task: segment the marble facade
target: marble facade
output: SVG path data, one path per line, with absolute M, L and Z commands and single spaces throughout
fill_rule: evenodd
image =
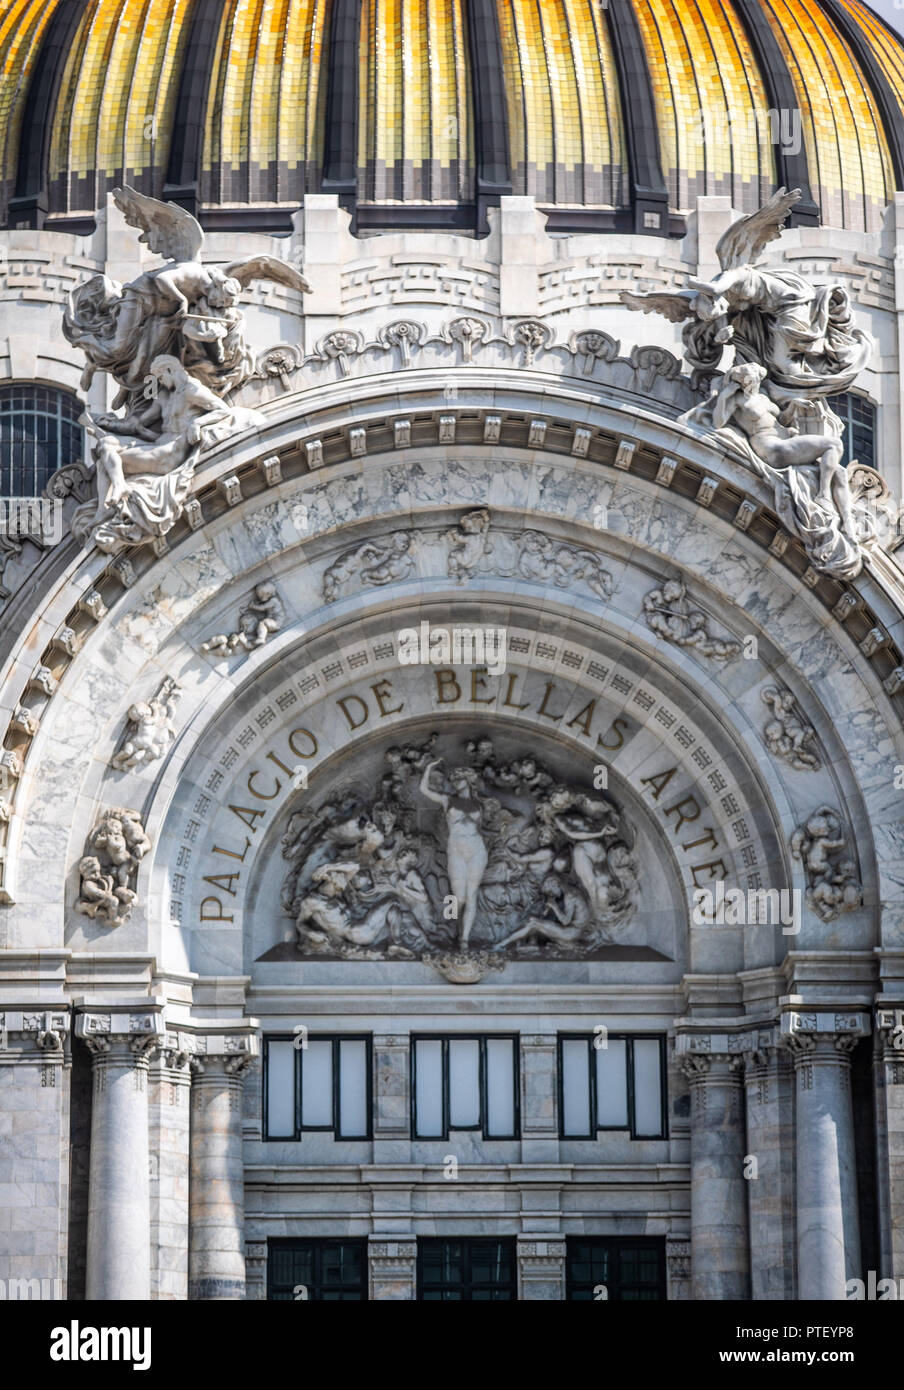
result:
M 310 295 L 273 282 L 248 286 L 241 299 L 256 370 L 233 399 L 261 422 L 205 449 L 180 519 L 152 543 L 109 553 L 72 538 L 5 558 L 0 707 L 5 729 L 0 919 L 0 1280 L 50 1280 L 69 1298 L 264 1299 L 269 1241 L 294 1237 L 366 1239 L 370 1298 L 416 1298 L 419 1239 L 463 1235 L 513 1238 L 521 1299 L 565 1298 L 567 1239 L 582 1236 L 652 1237 L 662 1241 L 669 1299 L 842 1300 L 850 1279 L 904 1276 L 904 880 L 901 876 L 904 665 L 904 576 L 894 544 L 872 547 L 852 580 L 820 573 L 776 517 L 771 490 L 729 448 L 677 418 L 699 401 L 681 364 L 680 327 L 630 313 L 618 294 L 636 283 L 672 290 L 715 270 L 714 245 L 732 218 L 727 199 L 701 198 L 688 238 L 550 236 L 530 198 L 504 198 L 485 241 L 423 231 L 355 240 L 334 197 L 308 196 L 289 239 L 208 234 L 209 261 L 273 254 L 303 269 Z M 584 956 L 535 948 L 459 985 L 425 959 L 300 955 L 280 895 L 289 818 L 341 785 L 370 779 L 388 747 L 421 743 L 435 730 L 449 749 L 485 735 L 511 758 L 528 749 L 561 778 L 592 786 L 597 768 L 636 832 L 640 893 L 625 950 Z M 128 280 L 154 264 L 109 201 L 91 238 L 38 230 L 1 233 L 8 324 L 0 341 L 0 372 L 75 389 L 83 362 L 59 329 L 62 293 L 93 272 Z M 893 494 L 901 493 L 900 326 L 904 199 L 899 194 L 881 234 L 802 227 L 783 234 L 778 258 L 850 289 L 856 321 L 876 342 L 860 386 L 879 406 L 878 465 Z M 262 1040 L 299 1029 L 372 1038 L 372 1137 L 267 1140 L 262 1124 Z M 518 1033 L 520 1137 L 417 1139 L 411 1134 L 411 1034 Z M 636 1139 L 613 1129 L 586 1141 L 562 1136 L 556 1039 L 598 1028 L 667 1038 L 668 1137 Z M 130 864 L 128 912 L 82 911 L 89 844 L 116 807 L 136 814 L 151 846 Z M 398 632 L 431 626 L 493 626 L 506 632 L 506 667 L 400 665 Z M 857 888 L 827 918 L 807 896 L 814 875 L 791 842 L 820 808 L 831 808 Z M 699 920 L 694 894 L 715 885 L 797 894 L 798 926 Z M 646 598 L 677 582 L 713 643 L 677 644 L 650 622 Z M 121 756 L 135 706 L 177 688 L 147 757 Z M 230 642 L 259 593 L 278 595 L 279 615 L 262 639 Z M 487 511 L 487 548 L 465 560 L 451 538 L 473 511 Z M 88 393 L 94 411 L 110 408 L 110 386 L 98 375 Z M 67 523 L 85 498 L 71 472 L 63 507 Z M 778 731 L 775 690 L 791 696 Z

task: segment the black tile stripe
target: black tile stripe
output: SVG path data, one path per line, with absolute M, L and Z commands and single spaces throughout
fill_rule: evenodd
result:
M 323 193 L 337 193 L 341 206 L 354 211 L 357 195 L 358 94 L 361 0 L 333 0 L 328 45 L 325 129 L 325 144 L 321 185 Z
M 87 7 L 87 0 L 64 0 L 55 10 L 43 39 L 26 96 L 20 135 L 14 198 L 9 201 L 8 223 L 9 227 L 41 228 L 49 208 L 49 157 L 53 120 L 66 61 Z
M 621 100 L 629 172 L 634 231 L 659 236 L 668 236 L 669 219 L 668 192 L 663 172 L 652 82 L 639 24 L 631 0 L 608 0 L 607 13 Z M 655 227 L 644 226 L 644 213 L 658 213 L 659 221 Z
M 205 113 L 217 40 L 224 8 L 224 0 L 195 0 L 190 19 L 190 26 L 180 78 L 163 197 L 176 203 L 197 216 L 200 198 L 200 185 Z
M 759 0 L 734 0 L 735 7 L 743 24 L 772 109 L 777 111 L 798 109 L 800 105 L 791 74 L 781 49 Z M 797 153 L 788 152 L 779 143 L 775 148 L 776 169 L 779 185 L 791 189 L 800 188 L 802 196 L 788 220 L 791 225 L 818 225 L 821 217 L 812 193 L 806 149 L 803 144 Z

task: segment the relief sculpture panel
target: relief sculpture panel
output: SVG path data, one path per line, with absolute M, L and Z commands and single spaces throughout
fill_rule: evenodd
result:
M 281 846 L 288 865 L 282 884 L 281 909 L 295 922 L 292 949 L 276 948 L 280 955 L 354 959 L 425 959 L 448 975 L 475 977 L 512 959 L 594 959 L 629 941 L 635 945 L 639 879 L 635 829 L 618 800 L 607 791 L 595 790 L 591 778 L 566 781 L 526 748 L 502 754 L 490 736 L 465 737 L 434 732 L 420 742 L 389 747 L 370 785 L 356 777 L 292 814 Z

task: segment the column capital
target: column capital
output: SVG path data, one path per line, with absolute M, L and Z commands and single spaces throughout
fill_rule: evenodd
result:
M 52 1009 L 0 1009 L 0 1060 L 5 1062 L 31 1060 L 52 1061 L 57 1053 L 57 1060 L 61 1060 L 70 1033 L 70 1014 L 68 1008 Z
M 718 1076 L 722 1079 L 743 1067 L 745 1053 L 755 1046 L 755 1033 L 723 1030 L 715 1031 L 704 1031 L 696 1029 L 678 1031 L 675 1044 L 675 1053 L 678 1066 L 691 1081 Z
M 135 1003 L 80 1007 L 75 1019 L 75 1036 L 84 1042 L 92 1053 L 96 1062 L 104 1058 L 120 1061 L 132 1060 L 134 1065 L 147 1064 L 152 1053 L 158 1049 L 164 1034 L 163 1001 L 149 1000 Z
M 875 1022 L 876 1032 L 883 1044 L 898 1053 L 904 1053 L 904 1006 L 900 1007 L 878 1007 Z
M 260 1057 L 260 1040 L 257 1020 L 246 1020 L 236 1024 L 212 1026 L 210 1031 L 178 1032 L 178 1050 L 187 1052 L 189 1065 L 196 1078 L 221 1075 L 240 1080 Z
M 866 1010 L 850 1011 L 819 1009 L 783 1010 L 780 1023 L 780 1044 L 790 1050 L 795 1059 L 808 1058 L 818 1051 L 826 1055 L 848 1056 L 862 1037 L 869 1036 L 871 1029 L 870 1015 Z
M 877 1046 L 877 1059 L 888 1068 L 887 1079 L 896 1086 L 904 1083 L 904 1007 L 892 1006 L 884 1006 L 876 1009 L 875 1026 Z

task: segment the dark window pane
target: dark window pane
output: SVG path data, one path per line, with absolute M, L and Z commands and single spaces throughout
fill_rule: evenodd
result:
M 4 496 L 22 496 L 39 495 L 53 472 L 63 465 L 76 461 L 82 451 L 81 428 L 76 424 L 82 409 L 81 403 L 69 392 L 25 384 L 0 387 L 0 493 Z
M 828 398 L 827 403 L 845 424 L 843 463 L 848 464 L 856 459 L 862 464 L 876 468 L 876 449 L 875 445 L 877 412 L 872 403 L 863 397 L 848 393 Z
M 269 1242 L 268 1275 L 268 1299 L 278 1301 L 364 1301 L 366 1297 L 366 1244 L 363 1240 L 340 1241 L 320 1239 L 305 1240 L 279 1240 Z M 306 1300 L 298 1299 L 295 1291 L 301 1285 L 306 1292 Z
M 574 1301 L 663 1301 L 666 1295 L 665 1276 L 664 1240 L 659 1238 L 629 1237 L 597 1237 L 593 1238 L 568 1238 L 566 1245 L 567 1300 Z
M 481 1239 L 445 1240 L 418 1240 L 419 1283 L 418 1298 L 422 1301 L 512 1301 L 516 1295 L 514 1242 L 510 1239 L 494 1240 Z

